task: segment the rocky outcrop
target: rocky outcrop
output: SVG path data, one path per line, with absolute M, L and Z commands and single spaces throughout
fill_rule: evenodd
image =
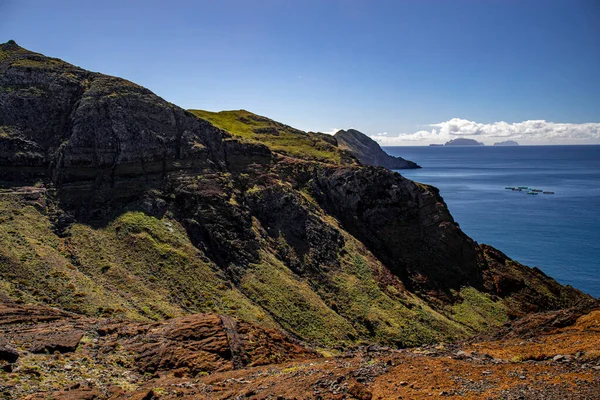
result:
M 229 135 L 210 124 L 165 101 L 146 89 L 123 79 L 90 72 L 21 48 L 13 42 L 2 44 L 0 50 L 5 55 L 0 61 L 0 108 L 0 178 L 6 180 L 47 178 L 61 187 L 62 200 L 68 205 L 75 207 L 83 201 L 87 204 L 80 212 L 89 212 L 91 204 L 100 205 L 118 199 L 131 199 L 153 185 L 160 185 L 167 174 L 173 171 L 192 170 L 220 170 L 226 167 L 225 149 L 222 138 Z M 231 158 L 235 159 L 235 146 L 229 146 L 234 150 Z
M 344 168 L 324 170 L 312 182 L 311 187 L 322 206 L 341 221 L 345 229 L 366 244 L 410 289 L 441 296 L 449 295 L 451 289 L 458 289 L 462 286 L 482 287 L 482 279 L 474 242 L 461 231 L 447 210 L 436 188 L 415 183 L 383 168 Z
M 280 362 L 308 356 L 313 354 L 301 346 L 292 342 L 281 333 L 270 330 L 262 330 L 246 323 L 236 321 L 230 317 L 211 314 L 196 314 L 156 324 L 129 324 L 121 322 L 110 323 L 98 329 L 100 336 L 100 353 L 109 356 L 116 345 L 135 355 L 135 367 L 142 373 L 154 373 L 158 371 L 169 371 L 180 375 L 194 376 L 201 372 L 221 371 Z
M 142 373 L 163 371 L 194 376 L 200 372 L 221 371 L 304 358 L 315 354 L 280 332 L 262 329 L 253 325 L 238 321 L 230 317 L 213 314 L 195 314 L 158 323 L 142 323 L 123 320 L 96 319 L 66 314 L 58 314 L 50 307 L 21 305 L 2 298 L 0 302 L 0 329 L 3 333 L 0 345 L 0 358 L 14 364 L 19 357 L 18 348 L 25 352 L 52 355 L 57 353 L 73 353 L 91 345 L 98 363 L 110 362 L 111 358 L 118 356 L 128 357 L 133 354 L 132 365 Z M 13 317 L 16 312 L 23 317 L 17 322 Z M 79 347 L 85 335 L 85 344 Z M 48 318 L 38 318 L 44 314 Z
M 267 146 L 258 144 L 253 144 L 245 143 L 237 139 L 231 139 L 224 140 L 226 158 L 226 162 L 229 170 L 239 172 L 247 170 L 253 165 L 258 164 L 269 164 L 273 162 L 273 155 Z
M 402 158 L 389 155 L 380 147 L 378 143 L 366 135 L 353 129 L 347 130 L 340 130 L 333 136 L 337 141 L 338 147 L 351 152 L 362 164 L 383 167 L 390 169 L 408 169 L 421 168 L 416 163 Z
M 510 322 L 493 331 L 479 336 L 477 340 L 486 339 L 501 340 L 514 338 L 529 339 L 545 334 L 555 332 L 560 329 L 568 328 L 569 330 L 588 331 L 593 331 L 600 332 L 600 302 L 592 302 L 564 309 L 542 312 L 534 314 L 530 314 Z
M 340 232 L 320 219 L 311 209 L 312 208 L 304 198 L 296 192 L 283 185 L 274 184 L 248 192 L 246 199 L 251 209 L 274 242 L 279 257 L 298 275 L 318 274 L 328 269 L 340 267 L 339 252 L 343 247 L 344 241 Z M 284 241 L 277 240 L 282 236 Z
M 19 354 L 17 350 L 9 346 L 0 346 L 0 361 L 5 361 L 9 363 L 14 363 L 18 360 L 19 356 Z
M 516 316 L 520 317 L 528 313 L 568 308 L 574 306 L 585 307 L 596 302 L 591 296 L 582 295 L 582 293 L 568 285 L 566 286 L 561 285 L 538 268 L 529 268 L 509 258 L 502 252 L 488 245 L 483 244 L 479 246 L 480 252 L 480 261 L 482 265 L 484 285 L 488 291 L 504 298 L 511 298 L 511 312 Z
M 71 330 L 67 332 L 63 332 L 41 333 L 36 336 L 36 341 L 29 349 L 30 352 L 35 353 L 47 353 L 51 354 L 55 352 L 66 353 L 75 351 L 83 336 L 84 332 L 76 330 Z

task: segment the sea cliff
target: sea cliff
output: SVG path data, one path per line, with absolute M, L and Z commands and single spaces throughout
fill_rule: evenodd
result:
M 211 378 L 201 385 L 190 380 L 246 367 L 318 357 L 313 349 L 339 353 L 367 344 L 393 349 L 466 339 L 535 312 L 554 312 L 568 307 L 589 311 L 594 299 L 469 238 L 453 220 L 437 188 L 413 182 L 386 168 L 365 165 L 330 137 L 301 131 L 246 111 L 221 113 L 183 110 L 133 82 L 85 70 L 22 48 L 13 41 L 0 45 L 0 295 L 3 335 L 0 350 L 4 380 L 28 380 L 17 384 L 16 397 L 58 391 L 55 397 L 125 397 L 134 392 L 145 398 L 191 395 L 213 397 Z M 339 393 L 360 393 L 369 381 L 353 379 Z

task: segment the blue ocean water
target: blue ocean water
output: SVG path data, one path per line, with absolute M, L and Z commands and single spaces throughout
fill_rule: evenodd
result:
M 573 286 L 596 297 L 600 297 L 600 146 L 566 146 L 466 147 L 384 147 L 385 152 L 417 162 L 423 169 L 397 171 L 407 178 L 438 187 L 454 218 L 468 235 L 478 242 L 490 244 L 525 265 L 538 267 L 561 283 Z M 506 186 L 525 186 L 556 192 L 552 194 L 529 195 L 504 189 Z

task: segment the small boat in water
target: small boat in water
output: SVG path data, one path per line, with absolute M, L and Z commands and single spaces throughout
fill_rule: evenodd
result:
M 514 189 L 514 187 L 505 187 L 505 189 Z
M 544 191 L 543 194 L 555 194 L 555 192 L 551 191 Z
M 512 188 L 512 191 L 519 191 L 519 192 L 523 190 L 520 188 Z
M 520 186 L 517 188 L 522 189 L 530 189 L 526 186 Z
M 530 191 L 539 193 L 543 192 L 543 190 L 537 189 L 533 189 Z
M 535 192 L 531 191 L 526 193 L 529 195 L 538 195 L 538 192 Z

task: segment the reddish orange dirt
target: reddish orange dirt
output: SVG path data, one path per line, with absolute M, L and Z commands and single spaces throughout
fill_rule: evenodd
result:
M 0 373 L 0 398 L 55 399 L 165 399 L 183 398 L 204 399 L 424 399 L 434 398 L 489 399 L 600 399 L 600 310 L 581 312 L 561 311 L 530 316 L 506 326 L 492 338 L 481 338 L 462 343 L 428 345 L 417 348 L 397 350 L 376 346 L 356 348 L 336 357 L 321 357 L 276 333 L 208 314 L 181 318 L 161 323 L 147 324 L 92 320 L 41 307 L 13 305 L 0 308 L 0 327 L 2 331 L 0 350 L 8 358 L 13 350 L 19 354 L 19 361 L 4 364 Z M 39 349 L 51 345 L 54 352 L 43 352 Z M 278 364 L 266 365 L 269 356 Z M 81 337 L 81 343 L 74 347 L 72 342 Z M 57 351 L 56 345 L 69 345 Z

